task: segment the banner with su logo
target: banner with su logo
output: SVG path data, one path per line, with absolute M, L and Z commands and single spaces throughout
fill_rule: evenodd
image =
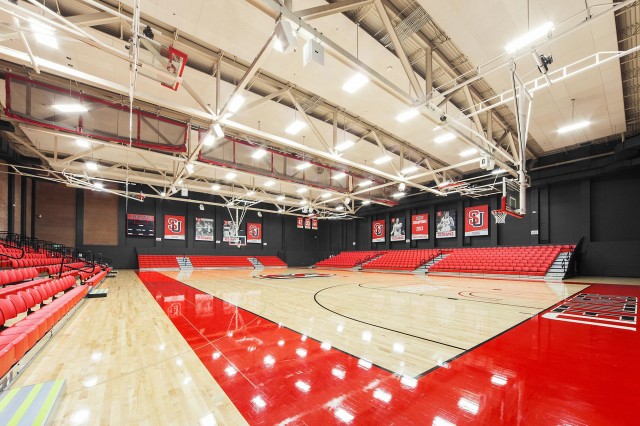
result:
M 165 239 L 184 240 L 185 238 L 185 216 L 175 216 L 165 215 L 164 237 Z
M 384 219 L 382 220 L 377 220 L 372 222 L 372 242 L 384 242 L 385 240 L 385 221 Z
M 247 243 L 258 243 L 258 244 L 262 243 L 262 223 L 247 223 Z
M 481 236 L 489 234 L 488 205 L 469 207 L 465 208 L 465 236 Z
M 429 235 L 428 214 L 422 214 L 418 215 L 412 215 L 412 230 L 411 237 L 413 240 L 428 239 Z
M 304 218 L 300 217 L 297 217 L 297 228 L 300 229 L 304 228 Z

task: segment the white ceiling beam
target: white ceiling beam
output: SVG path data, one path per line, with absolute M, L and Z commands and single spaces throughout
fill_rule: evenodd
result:
M 36 73 L 40 74 L 40 70 L 37 62 L 34 56 L 30 46 L 22 29 L 20 29 L 18 32 L 20 38 L 26 50 L 31 62 L 32 67 Z M 19 20 L 16 16 L 12 16 L 12 21 L 16 27 L 21 28 L 21 26 Z
M 375 5 L 383 24 L 393 44 L 396 55 L 400 61 L 403 68 L 409 80 L 411 86 L 417 98 L 424 101 L 426 96 L 422 93 L 422 89 L 418 81 L 415 73 L 402 44 L 398 37 L 394 27 L 384 5 L 381 0 L 375 0 Z
M 286 93 L 294 105 L 296 109 L 302 116 L 305 121 L 309 126 L 312 130 L 314 134 L 319 141 L 328 152 L 332 152 L 331 148 L 320 132 L 315 124 L 307 114 L 301 106 L 295 97 L 289 92 Z
M 90 149 L 82 151 L 76 154 L 66 158 L 62 159 L 62 163 L 70 163 L 76 160 L 104 149 L 106 147 L 103 145 L 98 145 Z
M 89 27 L 100 25 L 115 23 L 120 21 L 120 18 L 113 15 L 113 14 L 106 12 L 95 12 L 97 13 L 92 13 L 67 17 L 67 20 L 75 25 Z
M 332 15 L 337 13 L 341 13 L 374 3 L 373 0 L 343 0 L 335 3 L 328 4 L 296 11 L 295 12 L 296 14 L 307 21 Z

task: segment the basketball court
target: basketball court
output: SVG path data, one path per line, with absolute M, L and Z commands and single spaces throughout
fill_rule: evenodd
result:
M 55 0 L 13 0 L 0 2 L 0 323 L 0 425 L 559 425 L 635 425 L 639 390 L 640 206 L 640 0 L 498 0 L 491 2 L 416 0 Z

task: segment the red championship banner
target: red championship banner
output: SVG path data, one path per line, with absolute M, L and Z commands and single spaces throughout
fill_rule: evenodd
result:
M 304 219 L 301 217 L 297 217 L 297 228 L 300 229 L 304 228 Z
M 185 216 L 175 216 L 165 215 L 164 236 L 165 239 L 183 240 L 185 239 Z
M 428 214 L 421 214 L 419 215 L 412 215 L 412 231 L 411 236 L 412 240 L 429 239 L 429 233 Z
M 372 222 L 372 242 L 384 242 L 385 240 L 385 221 L 384 219 L 382 220 L 377 220 Z
M 258 244 L 262 243 L 262 223 L 247 223 L 247 243 L 258 243 Z
M 479 206 L 469 207 L 465 208 L 465 236 L 485 236 L 489 234 L 489 220 L 488 205 L 483 205 Z
M 312 230 L 317 230 L 318 228 L 318 219 L 314 219 L 316 218 L 312 219 Z
M 311 219 L 309 218 L 304 218 L 304 228 L 307 229 L 311 229 Z

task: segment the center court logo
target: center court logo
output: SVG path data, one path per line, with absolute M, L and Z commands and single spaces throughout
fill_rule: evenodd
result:
M 480 228 L 484 226 L 485 216 L 485 212 L 478 210 L 470 210 L 468 216 L 468 221 L 469 225 L 475 228 Z
M 182 229 L 182 221 L 179 220 L 175 218 L 172 218 L 168 219 L 167 224 L 169 230 L 174 233 L 180 233 Z

